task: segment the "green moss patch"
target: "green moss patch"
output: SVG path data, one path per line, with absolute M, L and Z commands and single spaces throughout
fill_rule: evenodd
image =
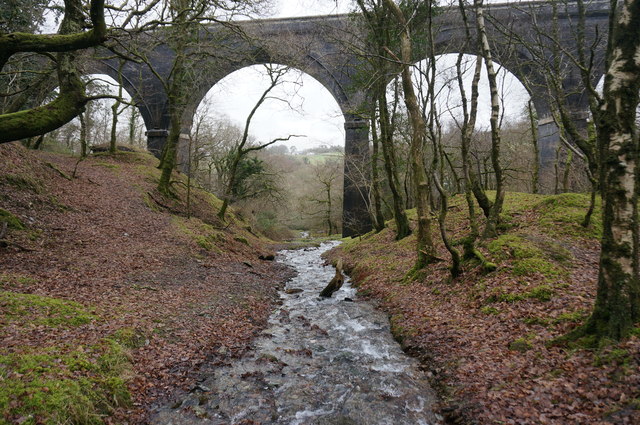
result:
M 27 286 L 31 285 L 37 282 L 34 278 L 27 276 L 15 273 L 0 273 L 0 287 L 10 287 L 18 285 L 22 285 Z
M 491 295 L 486 299 L 486 303 L 506 302 L 511 303 L 529 299 L 533 299 L 545 302 L 546 301 L 550 301 L 555 293 L 554 289 L 549 285 L 538 285 L 530 290 L 522 293 L 505 293 L 499 292 Z
M 533 208 L 540 213 L 539 223 L 547 230 L 557 234 L 579 237 L 596 238 L 600 238 L 602 234 L 602 224 L 599 198 L 596 204 L 596 208 L 591 218 L 591 222 L 590 226 L 586 228 L 580 225 L 584 219 L 589 203 L 590 195 L 586 194 L 572 193 L 567 193 L 545 197 Z
M 544 276 L 546 281 L 551 282 L 555 282 L 567 276 L 568 272 L 561 264 L 566 262 L 573 257 L 571 253 L 560 245 L 556 243 L 548 241 L 542 238 L 536 238 L 528 236 L 515 234 L 505 234 L 490 242 L 487 247 L 491 254 L 498 258 L 507 260 L 512 259 L 512 271 L 515 276 L 532 276 L 538 274 Z
M 96 162 L 91 166 L 98 166 L 110 169 L 112 169 L 116 170 L 120 168 L 120 165 L 107 162 Z
M 510 343 L 509 345 L 509 349 L 513 351 L 525 352 L 533 348 L 531 344 L 527 339 L 523 338 L 518 338 Z
M 517 259 L 523 259 L 527 258 L 540 257 L 544 255 L 543 251 L 537 247 L 531 242 L 516 234 L 505 234 L 490 242 L 487 247 L 489 251 L 494 255 L 501 258 L 507 258 L 511 257 Z
M 224 232 L 217 230 L 211 225 L 204 223 L 200 220 L 195 218 L 187 219 L 180 217 L 174 216 L 172 222 L 181 232 L 192 238 L 197 245 L 207 251 L 214 251 L 219 252 L 222 250 L 216 245 L 223 243 L 225 240 Z
M 514 262 L 513 267 L 513 274 L 517 276 L 526 276 L 538 273 L 544 276 L 549 280 L 557 280 L 562 277 L 567 275 L 566 271 L 553 264 L 552 262 L 543 258 L 536 257 L 534 258 L 528 258 L 520 260 Z
M 246 245 L 250 245 L 249 244 L 248 240 L 245 237 L 237 236 L 233 238 L 235 239 L 234 240 L 238 242 L 242 243 Z
M 19 218 L 8 211 L 0 208 L 0 223 L 7 223 L 8 228 L 18 230 L 24 230 L 25 226 Z
M 595 356 L 594 361 L 595 366 L 615 365 L 624 366 L 628 366 L 632 359 L 632 355 L 630 354 L 628 350 L 620 348 L 608 348 L 599 351 Z
M 144 334 L 138 330 L 130 327 L 126 327 L 118 330 L 111 335 L 109 339 L 114 341 L 126 348 L 138 348 L 144 345 L 146 339 Z
M 500 314 L 500 312 L 497 308 L 490 306 L 485 306 L 481 308 L 481 312 L 484 314 L 489 315 L 496 315 Z
M 104 342 L 90 347 L 56 347 L 28 349 L 21 353 L 12 353 L 0 356 L 0 407 L 3 423 L 42 424 L 102 424 L 104 416 L 112 413 L 116 407 L 131 405 L 130 395 L 126 387 L 126 380 L 123 376 L 130 364 L 123 348 L 113 341 Z M 110 362 L 101 362 L 108 357 Z
M 8 322 L 22 320 L 26 319 L 35 324 L 57 327 L 72 326 L 77 326 L 88 323 L 96 318 L 96 317 L 87 311 L 83 306 L 76 302 L 49 297 L 31 294 L 25 294 L 8 291 L 0 291 L 0 305 L 3 311 L 3 320 Z
M 24 191 L 30 191 L 36 193 L 42 193 L 44 187 L 41 181 L 32 177 L 20 174 L 6 174 L 1 176 L 0 177 L 0 182 Z

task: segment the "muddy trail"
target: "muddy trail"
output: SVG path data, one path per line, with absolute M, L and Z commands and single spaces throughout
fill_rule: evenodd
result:
M 257 339 L 254 349 L 241 358 L 211 370 L 187 397 L 172 405 L 159 408 L 153 414 L 150 422 L 154 424 L 327 424 L 408 425 L 440 423 L 433 411 L 434 395 L 416 360 L 406 356 L 391 335 L 389 322 L 386 315 L 358 297 L 347 279 L 343 287 L 328 300 L 317 296 L 334 275 L 335 268 L 324 265 L 320 255 L 338 244 L 332 241 L 315 248 L 279 252 L 278 260 L 296 270 L 297 276 L 287 283 L 287 288 L 281 295 L 283 304 L 270 316 L 269 325 Z

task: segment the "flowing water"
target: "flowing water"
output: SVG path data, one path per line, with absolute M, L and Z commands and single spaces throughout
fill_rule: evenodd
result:
M 327 425 L 331 424 L 386 425 L 431 425 L 439 422 L 432 410 L 434 396 L 416 361 L 404 354 L 391 335 L 387 317 L 367 302 L 359 300 L 349 281 L 329 299 L 321 299 L 318 294 L 336 273 L 332 266 L 323 266 L 321 254 L 338 244 L 332 241 L 317 248 L 279 252 L 278 260 L 294 268 L 299 274 L 287 284 L 287 290 L 281 296 L 284 302 L 270 317 L 269 326 L 257 340 L 254 350 L 230 365 L 215 369 L 179 407 L 160 409 L 152 420 L 153 424 L 252 424 Z

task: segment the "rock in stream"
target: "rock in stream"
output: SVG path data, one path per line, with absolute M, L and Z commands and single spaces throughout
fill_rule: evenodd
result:
M 196 424 L 381 425 L 432 425 L 440 422 L 432 410 L 435 398 L 423 373 L 419 370 L 417 361 L 405 354 L 391 335 L 387 316 L 359 298 L 347 279 L 343 287 L 330 298 L 319 298 L 318 293 L 333 277 L 335 268 L 324 265 L 319 255 L 338 244 L 331 242 L 309 250 L 281 251 L 276 259 L 295 268 L 299 274 L 287 284 L 287 288 L 301 289 L 302 292 L 282 293 L 283 303 L 270 317 L 269 326 L 257 340 L 253 350 L 229 365 L 214 369 L 179 406 L 166 406 L 155 411 L 150 423 L 170 425 Z

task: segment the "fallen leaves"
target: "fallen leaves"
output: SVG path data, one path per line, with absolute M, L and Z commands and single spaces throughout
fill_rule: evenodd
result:
M 386 230 L 357 242 L 348 242 L 330 256 L 343 258 L 361 293 L 379 300 L 392 317 L 393 327 L 409 353 L 419 357 L 443 399 L 443 414 L 454 423 L 503 424 L 640 424 L 640 340 L 637 336 L 601 351 L 571 350 L 548 346 L 548 342 L 572 329 L 591 311 L 594 300 L 598 258 L 598 241 L 566 238 L 556 241 L 570 248 L 573 258 L 566 266 L 568 272 L 553 288 L 553 294 L 548 301 L 522 297 L 486 304 L 488 295 L 506 290 L 522 293 L 547 282 L 540 273 L 514 278 L 509 260 L 502 260 L 497 271 L 485 275 L 469 267 L 461 278 L 450 282 L 448 270 L 440 266 L 428 269 L 419 281 L 407 282 L 402 278 L 415 259 L 413 238 L 395 242 L 393 231 Z M 532 212 L 518 216 L 517 231 L 533 235 L 544 242 L 546 236 L 536 236 L 536 214 Z M 521 352 L 510 349 L 518 339 L 523 342 Z M 461 237 L 465 232 L 462 219 L 456 237 Z
M 146 206 L 144 196 L 154 189 L 153 179 L 155 159 L 147 155 L 134 154 L 113 158 L 104 155 L 99 159 L 89 158 L 80 165 L 77 178 L 70 181 L 42 163 L 50 163 L 65 172 L 75 166 L 74 159 L 52 154 L 28 152 L 18 146 L 4 145 L 0 147 L 0 189 L 2 206 L 28 223 L 29 231 L 8 233 L 16 242 L 29 248 L 37 247 L 36 253 L 0 247 L 0 274 L 3 290 L 40 295 L 78 302 L 99 318 L 79 327 L 25 327 L 14 321 L 0 328 L 3 352 L 21 352 L 27 347 L 43 347 L 53 345 L 90 346 L 122 329 L 131 329 L 135 342 L 129 352 L 134 367 L 127 387 L 132 395 L 132 407 L 119 409 L 106 422 L 142 423 L 150 405 L 192 385 L 202 366 L 222 361 L 247 349 L 258 330 L 265 325 L 279 286 L 290 273 L 277 263 L 258 260 L 258 255 L 266 250 L 254 236 L 241 234 L 253 247 L 233 240 L 240 224 L 227 227 L 228 237 L 220 237 L 216 251 L 205 251 L 174 224 L 170 214 Z M 204 196 L 194 198 L 192 215 L 213 221 L 215 212 Z M 17 186 L 1 178 L 7 174 L 30 176 L 30 186 Z M 113 166 L 91 166 L 96 160 Z M 252 273 L 247 273 L 249 261 Z

